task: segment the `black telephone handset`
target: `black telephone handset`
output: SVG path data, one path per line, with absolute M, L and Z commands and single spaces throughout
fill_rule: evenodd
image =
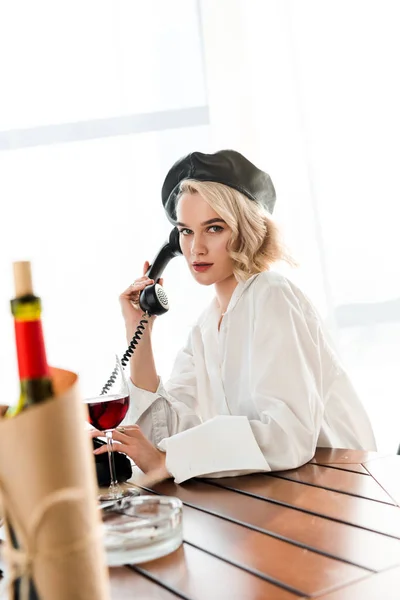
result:
M 121 365 L 124 368 L 133 354 L 148 322 L 148 317 L 155 315 L 161 315 L 168 311 L 169 307 L 168 298 L 162 287 L 157 281 L 161 276 L 166 266 L 171 259 L 182 254 L 179 242 L 179 232 L 175 226 L 172 230 L 169 236 L 169 240 L 161 247 L 145 275 L 154 280 L 156 283 L 146 287 L 141 293 L 139 299 L 139 304 L 144 313 L 142 318 L 128 347 L 121 360 Z M 118 371 L 118 364 L 101 390 L 100 395 L 107 393 L 112 386 L 116 378 Z
M 168 241 L 160 249 L 145 275 L 154 280 L 156 283 L 147 287 L 140 293 L 139 304 L 143 311 L 149 315 L 161 315 L 168 311 L 169 307 L 168 299 L 166 294 L 162 287 L 157 282 L 169 261 L 174 257 L 182 254 L 179 243 L 179 231 L 175 227 L 171 232 Z

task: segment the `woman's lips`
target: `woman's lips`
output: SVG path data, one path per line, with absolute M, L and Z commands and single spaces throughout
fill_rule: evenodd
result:
M 198 272 L 204 272 L 209 269 L 212 265 L 212 263 L 198 263 L 192 265 L 194 270 Z

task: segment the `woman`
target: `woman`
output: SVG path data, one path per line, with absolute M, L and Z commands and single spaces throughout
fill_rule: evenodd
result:
M 320 318 L 304 294 L 286 278 L 269 270 L 276 260 L 289 260 L 278 241 L 277 229 L 270 216 L 275 202 L 275 192 L 270 178 L 237 152 L 228 150 L 209 155 L 196 152 L 178 161 L 169 172 L 163 186 L 163 203 L 169 219 L 178 227 L 182 252 L 195 279 L 200 285 L 214 285 L 215 299 L 200 317 L 191 332 L 186 345 L 178 355 L 170 380 L 164 385 L 157 374 L 151 346 L 153 317 L 131 361 L 131 407 L 128 419 L 136 425 L 115 431 L 116 449 L 128 454 L 144 472 L 156 471 L 166 477 L 173 476 L 178 483 L 194 476 L 230 476 L 253 472 L 296 468 L 313 458 L 316 446 L 375 449 L 375 441 L 368 418 L 348 378 L 324 334 Z M 132 337 L 143 314 L 137 303 L 141 289 L 154 282 L 143 275 L 119 297 L 129 341 Z

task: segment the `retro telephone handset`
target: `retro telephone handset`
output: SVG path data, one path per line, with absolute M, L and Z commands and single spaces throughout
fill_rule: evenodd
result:
M 121 360 L 121 365 L 124 368 L 133 354 L 148 322 L 148 317 L 155 315 L 161 315 L 165 313 L 169 310 L 168 298 L 162 286 L 157 283 L 169 261 L 173 258 L 182 254 L 179 242 L 179 232 L 175 226 L 170 233 L 168 241 L 161 247 L 145 275 L 156 282 L 155 283 L 143 289 L 139 298 L 139 304 L 144 313 L 142 318 L 128 347 Z M 111 388 L 115 380 L 118 369 L 117 365 L 99 394 L 103 395 Z
M 156 282 L 161 276 L 166 266 L 172 258 L 182 254 L 179 243 L 179 231 L 174 227 L 171 232 L 168 241 L 160 249 L 153 261 L 146 274 L 149 279 L 153 279 L 156 283 L 147 287 L 140 293 L 139 304 L 142 310 L 149 316 L 163 314 L 168 311 L 169 307 L 167 296 L 163 288 Z

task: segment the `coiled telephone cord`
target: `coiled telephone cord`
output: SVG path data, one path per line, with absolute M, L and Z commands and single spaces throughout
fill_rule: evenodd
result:
M 123 369 L 124 369 L 130 358 L 133 354 L 145 330 L 145 328 L 148 323 L 148 319 L 150 315 L 148 313 L 144 313 L 140 322 L 136 329 L 135 333 L 130 342 L 128 347 L 123 356 L 120 362 Z M 118 373 L 119 367 L 118 363 L 114 369 L 106 383 L 101 390 L 100 395 L 103 395 L 109 391 L 116 380 Z

